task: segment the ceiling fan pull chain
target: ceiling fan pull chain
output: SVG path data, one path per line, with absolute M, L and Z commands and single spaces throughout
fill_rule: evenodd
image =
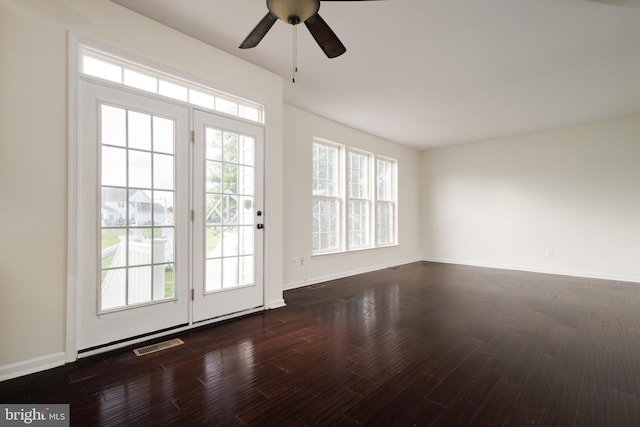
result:
M 293 29 L 293 59 L 292 78 L 292 82 L 295 83 L 295 77 L 298 70 L 297 65 L 297 27 L 296 25 L 292 25 Z

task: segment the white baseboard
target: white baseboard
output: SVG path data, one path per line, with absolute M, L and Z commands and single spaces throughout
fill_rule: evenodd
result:
M 4 381 L 10 379 L 61 366 L 65 364 L 65 352 L 60 352 L 8 365 L 0 366 L 0 381 Z
M 394 262 L 382 264 L 359 269 L 353 270 L 327 275 L 312 278 L 308 278 L 305 280 L 288 283 L 283 286 L 283 290 L 290 290 L 307 286 L 357 275 L 381 270 L 392 267 L 395 267 L 421 261 L 421 258 L 413 258 Z
M 270 301 L 269 305 L 269 309 L 274 309 L 281 308 L 286 306 L 285 300 L 283 299 L 278 299 Z
M 482 263 L 461 260 L 438 258 L 423 257 L 421 261 L 449 264 L 461 265 L 506 270 L 558 275 L 600 280 L 607 280 L 623 282 L 640 283 L 640 277 L 636 277 L 612 275 L 604 275 L 585 272 L 577 272 L 568 270 L 539 268 L 528 266 L 522 266 L 502 264 Z

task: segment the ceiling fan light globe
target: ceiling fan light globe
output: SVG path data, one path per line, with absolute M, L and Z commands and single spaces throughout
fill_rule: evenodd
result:
M 267 7 L 270 13 L 282 20 L 293 25 L 305 21 L 316 14 L 320 7 L 320 0 L 267 0 Z

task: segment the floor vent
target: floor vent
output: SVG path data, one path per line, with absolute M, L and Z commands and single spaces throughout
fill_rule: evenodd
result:
M 166 341 L 150 345 L 138 348 L 133 350 L 136 356 L 141 356 L 156 352 L 184 344 L 182 340 L 178 338 Z

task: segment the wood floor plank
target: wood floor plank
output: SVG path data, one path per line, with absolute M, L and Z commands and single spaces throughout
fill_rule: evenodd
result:
M 513 396 L 518 395 L 523 387 L 502 381 L 497 381 L 486 398 L 475 413 L 470 421 L 470 425 L 479 426 L 491 426 L 502 425 L 510 414 L 512 409 L 515 404 Z
M 543 412 L 541 421 L 541 425 L 546 426 L 556 426 L 561 427 L 574 425 L 577 416 L 580 393 L 581 377 L 562 371 L 558 371 L 554 377 L 549 390 L 549 398 Z
M 456 369 L 441 381 L 439 385 L 432 390 L 427 396 L 429 400 L 443 407 L 449 407 L 454 403 L 458 396 L 477 374 L 477 372 L 491 360 L 492 356 L 487 353 L 483 353 L 475 352 L 468 358 Z
M 446 408 L 433 425 L 445 427 L 448 426 L 468 426 L 475 413 L 485 400 L 495 385 L 499 380 L 501 375 L 500 371 L 492 370 L 485 365 L 479 369 L 475 375 L 456 397 L 453 404 Z
M 610 395 L 610 426 L 629 427 L 638 426 L 640 423 L 640 397 L 620 392 L 613 390 Z
M 515 404 L 514 404 L 509 414 L 503 424 L 503 427 L 532 427 L 539 426 L 541 421 L 541 412 L 534 410 Z
M 610 406 L 608 389 L 603 393 L 595 393 L 589 388 L 583 388 L 581 390 L 579 403 L 576 418 L 575 426 L 595 427 L 610 426 Z
M 537 363 L 532 370 L 516 402 L 520 405 L 536 411 L 543 411 L 546 406 L 547 402 L 550 397 L 550 387 L 559 370 L 559 359 L 555 357 L 542 354 L 539 358 Z

